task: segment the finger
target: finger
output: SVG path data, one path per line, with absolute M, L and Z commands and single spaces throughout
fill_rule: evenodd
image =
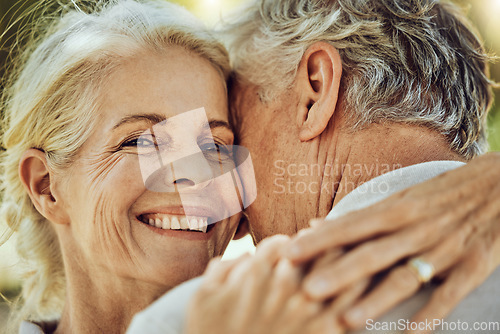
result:
M 323 307 L 322 303 L 313 301 L 308 298 L 302 293 L 299 291 L 291 297 L 287 302 L 282 309 L 282 312 L 287 322 L 291 324 L 294 323 L 298 324 L 291 327 L 299 327 L 297 326 L 305 327 L 305 324 L 311 319 L 319 315 Z
M 270 290 L 270 283 L 272 276 L 273 267 L 265 258 L 253 256 L 245 266 L 235 268 L 236 273 L 232 278 L 230 287 L 228 289 L 236 293 L 232 296 L 233 302 L 233 307 L 237 310 L 246 310 L 238 314 L 238 324 L 244 328 L 252 325 L 256 318 L 260 318 L 261 310 L 262 306 L 268 295 Z
M 365 279 L 351 285 L 348 289 L 326 306 L 320 315 L 313 320 L 311 325 L 307 328 L 310 330 L 306 333 L 326 333 L 330 334 L 345 333 L 346 329 L 344 324 L 340 317 L 341 311 L 345 310 L 347 307 L 352 305 L 366 290 L 370 283 L 370 279 Z
M 242 255 L 238 258 L 227 261 L 221 261 L 221 257 L 217 257 L 211 260 L 208 265 L 206 271 L 205 269 L 204 278 L 205 282 L 209 281 L 213 283 L 219 284 L 224 283 L 230 271 L 237 265 L 251 256 L 247 253 Z
M 309 221 L 309 226 L 312 228 L 316 228 L 324 224 L 327 220 L 319 218 L 314 218 Z
M 316 222 L 319 226 L 309 233 L 292 240 L 286 256 L 295 263 L 302 263 L 310 260 L 328 249 L 334 248 L 358 242 L 379 235 L 395 231 L 404 226 L 410 225 L 414 222 L 408 219 L 408 211 L 412 210 L 412 207 L 404 201 L 401 201 L 395 209 L 387 211 L 379 209 L 381 207 L 372 207 L 349 214 L 336 220 L 325 220 L 323 224 Z
M 244 263 L 236 266 L 230 275 L 235 283 L 240 285 L 244 282 L 250 285 L 261 284 L 265 281 L 268 280 L 272 273 L 273 267 L 277 264 L 281 257 L 281 253 L 284 246 L 288 243 L 290 239 L 288 236 L 281 235 L 277 235 L 272 237 L 264 239 L 258 246 L 254 256 Z
M 343 315 L 347 324 L 353 328 L 357 328 L 361 327 L 366 319 L 375 319 L 382 315 L 404 300 L 413 295 L 420 287 L 420 283 L 415 273 L 406 266 L 401 266 L 392 270 L 387 277 L 370 293 L 347 312 Z M 464 225 L 437 247 L 418 256 L 419 258 L 433 266 L 435 271 L 434 275 L 444 272 L 459 260 L 464 254 L 466 241 L 472 230 L 470 226 Z
M 375 319 L 389 310 L 400 302 L 416 293 L 419 289 L 421 284 L 413 271 L 406 266 L 399 266 L 391 271 L 386 279 L 364 298 L 342 315 L 345 322 L 350 328 L 355 329 L 363 327 L 367 319 Z
M 221 261 L 221 255 L 210 260 L 204 273 L 206 275 L 211 275 L 217 272 L 218 272 L 217 267 L 220 265 Z
M 281 309 L 290 297 L 298 291 L 302 276 L 302 271 L 300 268 L 293 266 L 288 259 L 281 259 L 275 268 L 271 282 L 269 293 L 262 308 L 262 313 L 265 318 L 264 321 L 268 320 L 271 321 Z
M 365 278 L 360 281 L 353 284 L 344 292 L 334 299 L 330 308 L 331 312 L 338 314 L 354 304 L 357 300 L 361 297 L 368 287 L 372 279 Z
M 256 248 L 255 257 L 265 260 L 268 264 L 275 265 L 282 256 L 283 252 L 286 248 L 290 241 L 290 237 L 283 235 L 276 235 L 265 239 L 260 242 Z
M 289 242 L 289 237 L 281 235 L 277 235 L 272 237 L 264 239 L 258 246 L 254 256 L 244 261 L 240 261 L 229 270 L 227 283 L 237 286 L 242 286 L 243 282 L 248 281 L 246 284 L 256 285 L 256 283 L 268 278 L 271 272 L 272 267 L 276 264 L 281 257 L 280 253 L 285 245 Z
M 487 261 L 483 261 L 485 255 L 488 251 L 482 243 L 478 242 L 475 247 L 471 250 L 471 256 L 467 257 L 458 266 L 453 269 L 447 279 L 434 291 L 428 304 L 413 317 L 412 321 L 419 322 L 427 320 L 432 321 L 435 319 L 443 319 L 454 309 L 459 302 L 479 285 L 491 272 L 491 268 Z M 421 333 L 428 333 L 426 332 L 418 332 Z
M 339 317 L 338 313 L 333 310 L 332 304 L 330 304 L 321 311 L 319 315 L 313 318 L 308 325 L 306 330 L 302 334 L 315 334 L 319 333 L 332 334 L 343 334 L 346 332 L 345 325 L 341 321 Z
M 299 291 L 289 298 L 286 303 L 282 305 L 280 314 L 275 318 L 279 321 L 273 321 L 274 325 L 268 327 L 266 333 L 293 334 L 307 334 L 326 333 L 323 326 L 319 331 L 310 331 L 321 322 L 320 318 L 323 307 L 322 303 L 315 302 L 308 299 Z M 261 331 L 255 333 L 261 333 Z
M 228 261 L 221 261 L 219 257 L 211 260 L 204 274 L 202 283 L 191 303 L 192 308 L 194 304 L 199 308 L 207 307 L 207 301 L 211 301 L 210 305 L 214 304 L 214 300 L 220 300 L 220 298 L 225 298 L 229 295 L 233 295 L 240 291 L 225 283 L 229 275 L 234 269 L 237 266 L 250 259 L 250 254 L 244 254 L 238 258 Z M 224 305 L 219 305 L 220 311 L 223 312 Z
M 344 327 L 336 317 L 333 317 L 329 314 L 324 314 L 321 318 L 313 319 L 305 331 L 301 332 L 301 334 L 316 334 L 320 333 L 329 334 L 343 334 L 346 332 Z
M 303 236 L 307 234 L 314 233 L 315 230 L 312 228 L 305 228 L 300 230 L 299 230 L 295 236 L 292 240 Z
M 490 233 L 490 235 L 492 239 L 491 251 L 492 257 L 491 264 L 493 268 L 497 268 L 500 264 L 500 225 L 498 222 L 500 218 L 496 218 L 498 219 L 492 220 L 493 228 L 493 229 Z
M 351 283 L 373 274 L 387 268 L 412 254 L 417 253 L 430 246 L 438 241 L 439 235 L 435 230 L 436 228 L 435 224 L 426 224 L 417 228 L 407 229 L 372 242 L 365 243 L 346 254 L 333 264 L 310 273 L 306 278 L 304 284 L 304 288 L 311 298 L 320 299 L 328 298 L 333 296 Z
M 243 326 L 250 325 L 256 314 L 261 314 L 261 309 L 266 299 L 270 292 L 272 279 L 274 268 L 281 257 L 281 252 L 283 248 L 289 241 L 289 237 L 281 235 L 277 235 L 262 241 L 258 246 L 254 257 L 249 260 L 246 264 L 237 266 L 230 275 L 231 279 L 231 283 L 236 290 L 239 290 L 238 303 L 234 307 L 245 310 L 245 314 L 241 314 L 240 321 Z
M 343 249 L 338 248 L 336 249 L 330 250 L 313 262 L 312 266 L 309 268 L 309 272 L 312 272 L 321 270 L 326 267 L 332 266 L 344 253 Z

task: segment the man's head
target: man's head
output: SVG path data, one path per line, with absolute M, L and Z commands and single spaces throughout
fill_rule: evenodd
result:
M 311 207 L 304 217 L 295 216 L 283 224 L 298 226 L 300 222 L 324 211 L 325 202 L 318 196 L 304 201 L 300 194 L 287 189 L 282 193 L 276 193 L 276 170 L 280 174 L 279 161 L 286 161 L 287 167 L 294 163 L 300 169 L 301 162 L 310 162 L 313 156 L 319 164 L 324 164 L 334 152 L 325 148 L 341 136 L 339 129 L 358 131 L 378 123 L 400 123 L 430 129 L 443 137 L 451 149 L 467 160 L 485 151 L 486 146 L 484 122 L 491 100 L 491 83 L 487 76 L 487 57 L 480 41 L 464 17 L 454 5 L 437 0 L 303 0 L 283 1 L 261 0 L 250 6 L 245 15 L 229 28 L 230 48 L 236 78 L 232 93 L 235 121 L 241 144 L 249 148 L 252 154 L 259 185 L 259 197 L 253 209 L 260 211 L 257 222 L 251 218 L 257 240 L 271 233 L 284 231 L 280 224 L 271 224 L 287 215 L 279 209 L 268 210 L 284 204 Z M 302 176 L 306 185 L 317 173 L 304 169 Z M 259 203 L 269 203 L 263 213 Z M 260 225 L 268 227 L 260 234 Z

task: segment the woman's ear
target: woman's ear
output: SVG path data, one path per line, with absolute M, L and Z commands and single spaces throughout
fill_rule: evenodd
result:
M 29 149 L 22 155 L 19 165 L 19 173 L 21 181 L 37 211 L 48 220 L 55 223 L 63 224 L 67 224 L 69 220 L 66 214 L 61 208 L 61 202 L 54 192 L 54 185 L 51 181 L 51 177 L 46 159 L 45 153 L 37 149 Z
M 233 240 L 238 240 L 244 237 L 248 234 L 249 234 L 249 223 L 247 215 L 243 212 L 243 214 L 238 226 L 238 227 L 234 236 L 233 235 Z
M 340 82 L 342 74 L 342 64 L 340 56 L 336 48 L 325 42 L 316 42 L 307 49 L 299 65 L 296 80 L 296 87 L 300 97 L 297 116 L 297 124 L 300 130 L 299 137 L 301 141 L 306 141 L 312 139 L 321 134 L 328 124 L 333 115 L 336 108 L 339 92 Z

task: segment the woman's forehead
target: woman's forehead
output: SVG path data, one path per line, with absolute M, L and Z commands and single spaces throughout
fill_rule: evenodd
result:
M 102 93 L 102 110 L 113 127 L 124 118 L 142 114 L 156 114 L 162 116 L 161 121 L 169 119 L 169 124 L 174 125 L 182 120 L 186 121 L 187 113 L 204 107 L 204 113 L 209 119 L 213 118 L 228 121 L 227 98 L 225 83 L 215 68 L 206 60 L 177 47 L 175 51 L 160 55 L 156 54 L 147 54 L 126 62 L 111 74 Z M 189 123 L 206 122 L 203 118 L 196 117 L 191 119 Z M 202 114 L 191 113 L 191 117 Z

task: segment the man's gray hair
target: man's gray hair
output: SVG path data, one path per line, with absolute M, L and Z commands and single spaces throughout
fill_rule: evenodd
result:
M 350 114 L 350 120 L 354 129 L 376 122 L 387 121 L 402 122 L 429 127 L 446 136 L 452 149 L 468 159 L 485 152 L 487 148 L 485 129 L 486 115 L 492 101 L 491 87 L 493 82 L 488 79 L 488 62 L 490 58 L 486 53 L 479 38 L 459 9 L 451 3 L 435 0 L 257 0 L 246 9 L 246 14 L 227 27 L 229 49 L 237 78 L 258 86 L 261 100 L 267 103 L 292 86 L 298 65 L 306 49 L 317 41 L 325 41 L 337 48 L 343 63 L 343 74 L 341 89 L 344 97 L 343 106 Z

